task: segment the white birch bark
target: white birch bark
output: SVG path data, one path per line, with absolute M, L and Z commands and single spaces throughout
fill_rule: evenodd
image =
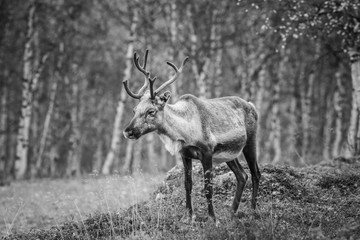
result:
M 123 86 L 120 95 L 120 99 L 116 110 L 116 114 L 114 122 L 114 125 L 112 133 L 111 145 L 106 157 L 101 173 L 106 175 L 110 174 L 112 166 L 116 157 L 119 157 L 121 138 L 122 131 L 121 130 L 121 124 L 123 116 L 125 101 L 127 97 L 127 94 Z M 136 30 L 138 23 L 138 13 L 135 9 L 134 12 L 130 30 L 130 33 L 128 45 L 126 57 L 126 66 L 124 72 L 124 79 L 130 79 L 131 77 L 132 62 L 132 58 L 134 50 L 134 43 Z
M 353 90 L 352 95 L 352 102 L 351 121 L 348 133 L 348 139 L 350 152 L 352 156 L 356 156 L 360 154 L 360 137 L 359 124 L 360 102 L 360 48 L 356 46 L 348 49 L 348 53 L 350 58 L 351 66 L 351 73 Z
M 38 154 L 39 147 L 39 143 L 37 140 L 39 136 L 40 117 L 39 113 L 40 109 L 38 98 L 34 95 L 31 102 L 32 107 L 31 116 L 31 124 L 29 137 L 31 144 L 29 144 L 28 168 L 30 177 L 32 178 L 36 177 L 36 165 Z M 32 69 L 38 69 L 41 65 L 41 59 L 39 31 L 39 27 L 35 27 L 34 31 L 33 42 L 34 56 Z M 32 96 L 36 89 L 42 89 L 43 82 L 39 82 L 39 77 L 32 80 L 33 85 Z M 37 22 L 38 20 L 37 16 L 35 16 L 34 22 Z
M 22 91 L 22 100 L 21 113 L 19 121 L 19 127 L 18 131 L 16 153 L 15 170 L 15 174 L 17 178 L 23 178 L 27 169 L 28 155 L 29 133 L 30 129 L 31 109 L 31 97 L 30 89 L 32 77 L 32 69 L 31 59 L 33 55 L 32 43 L 33 39 L 34 29 L 34 23 L 35 5 L 32 1 L 29 11 L 26 40 L 23 58 L 23 68 Z
M 344 113 L 343 113 L 346 90 L 344 84 L 344 80 L 342 76 L 341 72 L 337 72 L 335 76 L 336 78 L 336 84 L 337 88 L 334 95 L 334 99 L 335 121 L 335 137 L 332 149 L 332 157 L 338 157 L 341 153 L 342 146 L 343 142 L 343 128 L 344 130 L 343 121 L 343 117 Z
M 33 50 L 32 46 L 34 31 L 34 23 L 35 5 L 32 1 L 32 3 L 29 10 L 28 23 L 25 47 L 24 51 L 23 60 L 23 68 L 22 91 L 22 98 L 21 115 L 20 115 L 16 149 L 15 174 L 17 178 L 24 178 L 27 168 L 28 160 L 29 138 L 31 123 L 32 107 L 33 93 L 36 88 L 45 63 L 47 59 L 48 55 L 46 54 L 43 56 L 41 61 L 34 74 L 32 71 L 32 65 Z

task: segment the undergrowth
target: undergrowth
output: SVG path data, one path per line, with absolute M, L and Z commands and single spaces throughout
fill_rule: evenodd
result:
M 360 239 L 360 167 L 355 164 L 349 164 L 340 168 L 334 164 L 329 163 L 324 165 L 320 165 L 299 169 L 283 166 L 275 166 L 267 165 L 261 167 L 262 175 L 257 210 L 253 211 L 250 207 L 251 189 L 251 180 L 247 183 L 237 215 L 233 218 L 228 210 L 231 205 L 236 186 L 235 178 L 225 165 L 216 166 L 214 182 L 214 203 L 216 215 L 220 222 L 218 228 L 212 221 L 207 218 L 207 209 L 203 189 L 203 181 L 202 168 L 196 164 L 193 168 L 193 175 L 194 183 L 192 196 L 195 220 L 192 224 L 183 221 L 185 214 L 185 193 L 183 183 L 183 173 L 181 168 L 175 168 L 170 172 L 165 180 L 156 190 L 150 200 L 136 204 L 125 210 L 114 212 L 95 212 L 82 221 L 68 221 L 60 225 L 45 229 L 34 229 L 28 232 L 20 232 L 3 237 L 4 240 L 13 239 L 215 239 L 343 239 Z

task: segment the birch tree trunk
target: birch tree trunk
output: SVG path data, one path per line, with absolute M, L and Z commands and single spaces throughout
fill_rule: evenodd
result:
M 178 24 L 177 17 L 177 6 L 176 1 L 171 1 L 169 4 L 170 12 L 169 16 L 170 15 L 169 19 L 170 23 L 170 30 L 169 28 L 170 36 L 170 46 L 168 49 L 168 56 L 170 61 L 174 63 L 177 54 L 176 53 L 175 48 L 176 50 L 176 44 L 178 37 L 178 33 L 177 22 Z M 179 81 L 176 81 L 170 85 L 171 89 L 171 98 L 173 102 L 177 101 L 178 97 L 178 93 L 177 90 Z M 174 74 L 172 69 L 167 70 L 169 71 L 168 75 L 171 76 Z
M 360 154 L 360 137 L 359 124 L 360 102 L 360 47 L 356 46 L 348 49 L 348 53 L 350 58 L 351 66 L 351 73 L 353 90 L 352 95 L 352 102 L 351 121 L 349 129 L 348 138 L 349 146 L 352 156 L 356 156 Z
M 128 174 L 132 175 L 132 169 L 133 151 L 135 142 L 133 141 L 128 141 L 127 143 L 125 159 L 124 158 L 124 162 L 121 173 L 124 174 Z
M 303 133 L 302 146 L 302 158 L 306 159 L 310 155 L 308 151 L 311 151 L 311 136 L 312 128 L 311 124 L 312 104 L 312 99 L 314 91 L 315 76 L 315 71 L 317 60 L 319 59 L 320 53 L 320 44 L 316 43 L 314 56 L 313 61 L 311 68 L 311 71 L 308 78 L 308 85 L 306 90 L 303 95 L 302 100 L 302 129 Z
M 302 157 L 306 160 L 308 155 L 309 155 L 311 138 L 311 119 L 312 107 L 311 107 L 313 91 L 314 87 L 315 76 L 315 72 L 313 71 L 309 74 L 308 81 L 308 87 L 302 99 L 302 126 L 303 132 L 302 153 Z
M 176 62 L 178 54 L 177 50 L 176 52 L 178 37 L 178 25 L 179 23 L 177 15 L 177 5 L 176 1 L 173 1 L 169 2 L 169 19 L 170 25 L 169 23 L 170 30 L 169 28 L 170 38 L 170 45 L 168 49 L 168 57 L 171 62 Z M 180 75 L 179 79 L 170 85 L 171 89 L 171 100 L 173 103 L 177 101 L 179 96 L 178 91 L 179 85 L 180 85 L 182 81 L 181 82 L 182 77 Z M 149 135 L 148 138 L 149 138 L 147 142 L 152 144 L 148 145 L 148 153 L 153 152 L 155 150 L 151 150 L 150 147 L 154 147 L 154 144 L 150 142 L 152 141 L 150 140 L 154 141 L 154 136 Z M 180 166 L 182 162 L 180 154 L 176 153 L 175 155 L 175 159 L 176 165 L 180 164 Z M 170 78 L 174 73 L 173 69 L 169 68 L 168 69 L 168 74 Z M 155 160 L 153 160 L 149 158 L 149 163 L 150 163 Z M 164 145 L 161 145 L 162 148 L 164 148 Z M 162 165 L 162 162 L 157 163 Z
M 71 133 L 69 141 L 71 146 L 68 157 L 68 163 L 66 175 L 68 176 L 79 176 L 81 173 L 81 164 L 82 148 L 81 125 L 84 114 L 85 107 L 84 98 L 84 92 L 86 88 L 87 82 L 84 75 L 81 71 L 76 68 L 74 71 L 76 74 L 79 70 L 78 78 L 72 79 L 71 88 L 72 86 L 72 95 L 71 118 Z
M 289 117 L 290 121 L 289 132 L 290 139 L 289 148 L 289 153 L 291 153 L 293 161 L 295 166 L 305 166 L 306 164 L 303 157 L 301 155 L 302 146 L 301 143 L 302 132 L 301 128 L 302 124 L 301 119 L 301 110 L 300 112 L 302 102 L 301 95 L 301 84 L 304 79 L 305 69 L 306 64 L 301 61 L 297 67 L 296 76 L 293 80 L 293 84 L 291 88 L 292 96 L 289 109 Z
M 70 148 L 68 155 L 67 161 L 66 176 L 68 177 L 75 176 L 78 174 L 75 165 L 74 161 L 79 161 L 79 159 L 76 159 L 77 155 L 76 153 L 78 150 L 80 137 L 78 136 L 79 134 L 79 117 L 78 110 L 80 103 L 78 102 L 79 98 L 79 85 L 78 81 L 81 79 L 72 77 L 71 80 L 67 77 L 70 82 L 71 91 L 70 98 L 71 105 L 70 116 L 71 123 L 70 126 L 71 126 L 70 131 L 71 131 L 69 140 Z
M 105 125 L 103 121 L 106 120 L 102 117 L 94 118 L 93 125 L 95 129 L 96 127 L 97 144 L 96 142 L 96 151 L 94 155 L 94 163 L 92 169 L 92 171 L 99 173 L 101 172 L 102 164 L 103 166 L 104 156 L 104 147 L 107 145 L 104 136 L 104 127 Z M 98 93 L 95 92 L 92 97 L 94 106 L 97 104 L 97 108 L 96 112 L 106 116 L 106 113 L 104 113 L 103 109 L 106 109 L 106 105 L 108 104 L 108 99 L 104 97 L 98 98 L 96 96 Z
M 55 72 L 51 86 L 49 104 L 45 119 L 41 136 L 39 149 L 38 156 L 36 164 L 37 174 L 41 174 L 42 162 L 43 155 L 46 147 L 46 143 L 51 121 L 52 116 L 55 104 L 55 100 L 57 91 L 58 82 L 60 79 L 60 73 L 62 66 L 63 57 L 64 49 L 64 44 L 61 42 L 59 46 L 59 50 L 60 54 L 57 64 Z
M 336 78 L 336 84 L 337 88 L 335 93 L 334 95 L 334 99 L 335 121 L 335 137 L 332 150 L 332 157 L 338 157 L 341 153 L 343 142 L 343 135 L 344 125 L 343 127 L 344 104 L 346 93 L 345 85 L 341 72 L 337 72 L 335 76 Z
M 37 173 L 40 174 L 42 168 L 43 156 L 43 155 L 45 151 L 47 138 L 50 127 L 51 120 L 55 104 L 55 100 L 56 96 L 58 83 L 59 79 L 58 80 L 59 76 L 55 76 L 52 83 L 50 92 L 50 96 L 48 109 L 46 114 L 42 132 L 40 142 L 39 151 L 36 164 Z
M 200 98 L 207 98 L 208 96 L 208 90 L 206 84 L 206 79 L 207 75 L 210 65 L 210 56 L 208 56 L 204 58 L 204 62 L 201 68 L 197 65 L 200 64 L 196 61 L 195 61 L 191 64 L 193 73 L 194 73 L 195 78 L 198 89 L 198 93 Z M 194 26 L 196 19 L 193 15 L 190 6 L 188 10 L 188 15 L 191 20 L 189 24 L 190 30 L 190 37 L 191 51 L 191 55 L 193 59 L 196 59 L 198 48 L 197 50 L 198 38 Z
M 110 174 L 111 168 L 113 164 L 116 157 L 119 157 L 121 138 L 122 131 L 120 127 L 122 121 L 125 102 L 127 95 L 126 90 L 122 87 L 120 95 L 120 99 L 118 103 L 112 134 L 111 145 L 106 157 L 101 173 L 106 175 Z M 127 51 L 126 58 L 126 66 L 124 72 L 124 79 L 131 79 L 132 59 L 136 30 L 138 23 L 138 13 L 135 8 L 133 15 L 130 31 Z
M 101 141 L 99 140 L 96 145 L 96 150 L 94 156 L 94 164 L 91 171 L 99 173 L 100 172 L 103 158 L 103 152 L 104 154 L 103 147 L 103 141 Z
M 59 158 L 59 143 L 54 143 L 50 148 L 48 155 L 49 162 L 48 167 L 48 173 L 50 176 L 51 177 L 56 177 L 57 173 L 56 172 L 56 162 Z
M 200 98 L 206 98 L 208 94 L 207 93 L 208 91 L 206 85 L 206 74 L 209 68 L 210 64 L 210 59 L 207 57 L 205 60 L 201 70 L 195 61 L 192 65 L 193 74 L 194 73 L 198 89 L 198 93 Z M 196 34 L 193 29 L 191 31 L 190 39 L 191 43 L 191 54 L 194 58 L 196 55 L 197 47 L 196 49 L 197 42 L 197 38 Z
M 280 102 L 280 95 L 281 85 L 284 80 L 285 76 L 284 75 L 286 71 L 286 64 L 288 61 L 288 56 L 285 51 L 281 51 L 282 54 L 280 56 L 281 59 L 279 64 L 277 77 L 275 77 L 276 81 L 273 84 L 273 93 L 272 91 L 273 98 L 273 102 L 271 110 L 271 116 L 270 131 L 268 143 L 268 149 L 273 151 L 268 152 L 273 152 L 272 163 L 275 164 L 280 163 L 282 155 L 281 140 L 281 131 L 280 112 L 279 108 Z
M 155 152 L 154 135 L 154 133 L 151 133 L 147 135 L 147 147 L 148 165 L 148 171 L 153 174 L 156 174 L 158 171 L 158 160 L 157 156 Z
M 333 139 L 332 132 L 334 115 L 336 115 L 336 114 L 333 109 L 334 109 L 334 97 L 328 94 L 325 99 L 326 103 L 325 104 L 325 112 L 326 114 L 324 118 L 323 135 L 323 145 L 322 154 L 324 161 L 329 160 L 332 158 L 333 148 Z
M 216 98 L 220 97 L 223 89 L 223 75 L 221 63 L 222 63 L 223 53 L 223 48 L 221 45 L 221 41 L 219 33 L 216 38 L 216 49 L 217 47 L 216 54 L 214 64 L 214 70 L 215 68 L 214 77 L 214 97 Z
M 135 144 L 134 146 L 134 150 L 132 164 L 132 173 L 135 175 L 137 175 L 141 173 L 142 166 L 141 163 L 143 158 L 142 153 L 142 148 L 144 144 L 144 138 L 140 138 Z
M 0 79 L 0 96 L 1 94 L 0 103 L 0 169 L 3 173 L 4 178 L 7 174 L 6 169 L 5 167 L 8 160 L 6 158 L 9 156 L 6 156 L 6 143 L 7 115 L 7 97 L 8 99 L 7 93 L 6 78 L 7 80 L 6 74 L 3 75 L 5 75 L 3 79 Z
M 34 74 L 32 71 L 32 65 L 33 50 L 32 46 L 34 31 L 34 23 L 35 5 L 33 1 L 32 2 L 29 11 L 27 30 L 26 40 L 23 58 L 23 64 L 22 95 L 22 104 L 18 131 L 16 151 L 15 174 L 17 178 L 24 178 L 27 168 L 28 161 L 29 139 L 30 129 L 31 123 L 32 107 L 33 93 L 37 85 L 45 63 L 47 59 L 48 55 L 46 54 L 43 56 L 41 61 Z
M 37 173 L 36 165 L 38 154 L 39 146 L 39 142 L 36 140 L 39 138 L 40 114 L 39 115 L 40 107 L 38 97 L 34 96 L 33 95 L 31 103 L 32 107 L 31 120 L 31 124 L 29 137 L 31 144 L 29 145 L 28 164 L 29 174 L 31 178 L 36 177 Z M 34 56 L 32 69 L 39 69 L 41 62 L 40 43 L 39 32 L 39 28 L 35 27 L 33 39 Z M 39 82 L 37 77 L 31 92 L 34 94 L 36 89 L 42 89 L 43 82 Z M 39 17 L 35 16 L 34 23 L 38 22 L 38 18 Z
M 263 99 L 265 92 L 265 85 L 267 74 L 265 68 L 261 68 L 261 69 L 258 76 L 258 86 L 255 92 L 256 93 L 254 105 L 256 106 L 258 113 L 258 119 L 260 120 L 262 116 L 261 117 L 263 103 Z M 260 133 L 257 134 L 261 134 L 257 136 L 259 136 L 262 134 Z M 259 139 L 261 139 L 260 136 Z
M 31 101 L 32 95 L 30 91 L 30 87 L 32 78 L 32 66 L 31 62 L 33 54 L 32 44 L 34 31 L 34 23 L 35 5 L 33 0 L 29 9 L 27 27 L 27 32 L 24 52 L 23 59 L 23 68 L 22 91 L 22 102 L 21 113 L 19 121 L 19 126 L 17 140 L 16 154 L 15 169 L 15 173 L 17 178 L 23 178 L 25 174 L 27 168 L 28 158 L 28 150 L 30 125 L 31 113 Z

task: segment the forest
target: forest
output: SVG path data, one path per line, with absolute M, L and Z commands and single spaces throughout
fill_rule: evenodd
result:
M 258 149 L 259 162 L 295 166 L 307 166 L 342 156 L 358 156 L 360 151 L 360 6 L 356 0 L 288 0 L 231 0 L 227 1 L 151 0 L 77 0 L 73 1 L 59 0 L 0 0 L 0 180 L 2 184 L 18 179 L 41 178 L 66 178 L 95 173 L 106 175 L 113 173 L 124 175 L 139 172 L 154 174 L 168 170 L 178 163 L 180 158 L 168 155 L 156 134 L 149 134 L 137 141 L 127 141 L 121 133 L 132 117 L 137 100 L 128 96 L 122 84 L 123 80 L 128 80 L 131 89 L 140 89 L 143 77 L 133 64 L 133 55 L 136 51 L 141 56 L 149 49 L 149 69 L 158 79 L 155 85 L 159 85 L 169 79 L 174 72 L 165 62 L 170 61 L 179 66 L 185 57 L 190 56 L 181 77 L 169 89 L 172 93 L 171 102 L 175 101 L 182 95 L 188 93 L 204 98 L 213 98 L 225 96 L 238 96 L 255 104 L 259 114 Z

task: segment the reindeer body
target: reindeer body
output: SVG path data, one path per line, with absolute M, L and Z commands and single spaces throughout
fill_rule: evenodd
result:
M 192 188 L 192 159 L 200 159 L 204 172 L 205 194 L 208 204 L 208 213 L 215 221 L 212 199 L 213 190 L 212 185 L 212 169 L 213 163 L 226 163 L 236 176 L 237 182 L 237 188 L 232 207 L 233 214 L 237 211 L 244 188 L 248 177 L 237 158 L 243 153 L 251 173 L 253 186 L 251 206 L 255 209 L 260 176 L 261 176 L 257 163 L 256 142 L 257 120 L 257 113 L 253 104 L 238 97 L 227 97 L 211 99 L 201 99 L 189 94 L 184 95 L 173 105 L 167 103 L 170 96 L 169 91 L 159 95 L 160 91 L 175 81 L 185 65 L 187 58 L 183 61 L 182 66 L 178 69 L 173 63 L 167 62 L 176 72 L 172 78 L 161 85 L 155 92 L 152 87 L 157 77 L 151 78 L 146 68 L 146 63 L 148 52 L 146 50 L 144 65 L 140 66 L 138 56 L 134 53 L 134 60 L 136 67 L 145 75 L 145 83 L 136 95 L 128 89 L 127 80 L 123 82 L 125 89 L 131 97 L 141 100 L 134 110 L 134 116 L 124 131 L 124 136 L 129 139 L 137 139 L 150 132 L 157 132 L 167 149 L 172 155 L 180 153 L 184 165 L 186 198 L 186 207 L 190 216 L 192 216 L 191 192 Z
M 157 131 L 167 150 L 173 155 L 178 152 L 185 146 L 202 146 L 206 145 L 211 150 L 214 163 L 228 162 L 240 156 L 246 143 L 248 134 L 254 134 L 256 130 L 257 113 L 252 104 L 238 97 L 227 97 L 212 99 L 201 99 L 189 94 L 184 95 L 173 105 L 167 104 L 164 109 L 164 121 L 161 126 Z

